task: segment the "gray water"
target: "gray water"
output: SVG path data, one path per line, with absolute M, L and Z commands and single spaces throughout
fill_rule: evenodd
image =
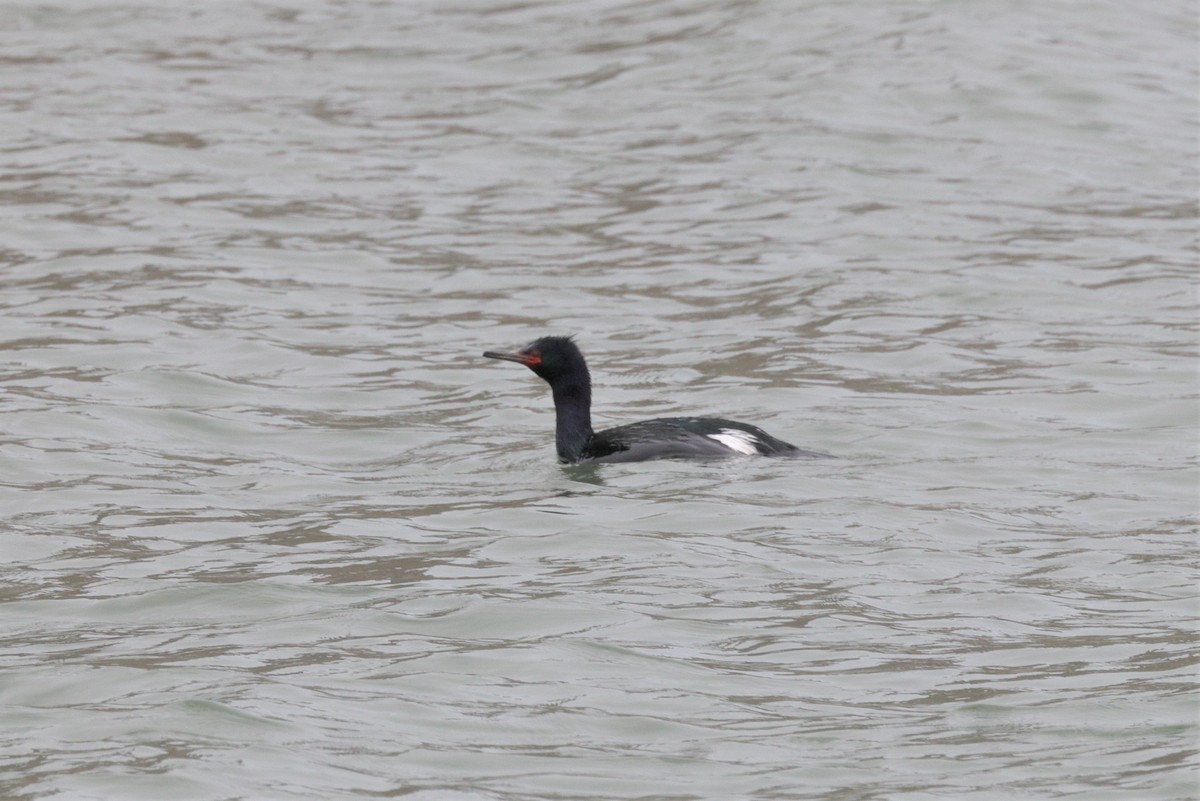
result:
M 1193 3 L 676 1 L 68 2 L 0 6 L 0 286 L 3 389 L 0 399 L 0 796 L 11 799 L 784 799 L 1183 799 L 1197 797 L 1197 96 Z M 840 458 L 562 467 L 554 462 L 550 397 L 523 367 L 479 358 L 546 333 L 576 333 L 592 364 L 599 426 L 660 415 L 723 414 Z

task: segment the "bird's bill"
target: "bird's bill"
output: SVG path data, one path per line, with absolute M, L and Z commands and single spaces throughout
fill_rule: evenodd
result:
M 493 351 L 487 351 L 483 353 L 483 357 L 501 360 L 510 361 L 522 364 L 528 367 L 533 367 L 540 363 L 540 357 L 531 354 L 517 353 L 508 353 Z

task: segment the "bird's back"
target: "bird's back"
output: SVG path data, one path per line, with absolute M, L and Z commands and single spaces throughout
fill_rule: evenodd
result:
M 825 457 L 829 454 L 804 450 L 771 436 L 756 426 L 720 418 L 677 417 L 653 419 L 607 429 L 594 434 L 580 462 L 631 462 L 658 459 L 691 459 L 724 458 L 737 455 L 754 455 L 800 457 Z

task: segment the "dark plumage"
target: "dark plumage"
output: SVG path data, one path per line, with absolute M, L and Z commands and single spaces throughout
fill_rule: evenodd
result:
M 804 450 L 771 436 L 755 426 L 727 419 L 687 417 L 653 419 L 594 432 L 591 425 L 591 382 L 587 363 L 571 337 L 549 336 L 540 338 L 516 353 L 486 351 L 484 357 L 511 361 L 525 365 L 551 386 L 556 413 L 556 443 L 559 460 L 565 463 L 628 462 L 667 458 L 704 459 L 756 454 L 770 456 L 825 457 L 829 454 Z

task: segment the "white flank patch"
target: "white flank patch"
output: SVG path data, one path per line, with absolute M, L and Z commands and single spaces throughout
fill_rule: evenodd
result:
M 711 439 L 715 440 L 737 453 L 749 455 L 758 453 L 758 440 L 753 434 L 737 429 L 724 428 L 718 433 L 706 435 Z

